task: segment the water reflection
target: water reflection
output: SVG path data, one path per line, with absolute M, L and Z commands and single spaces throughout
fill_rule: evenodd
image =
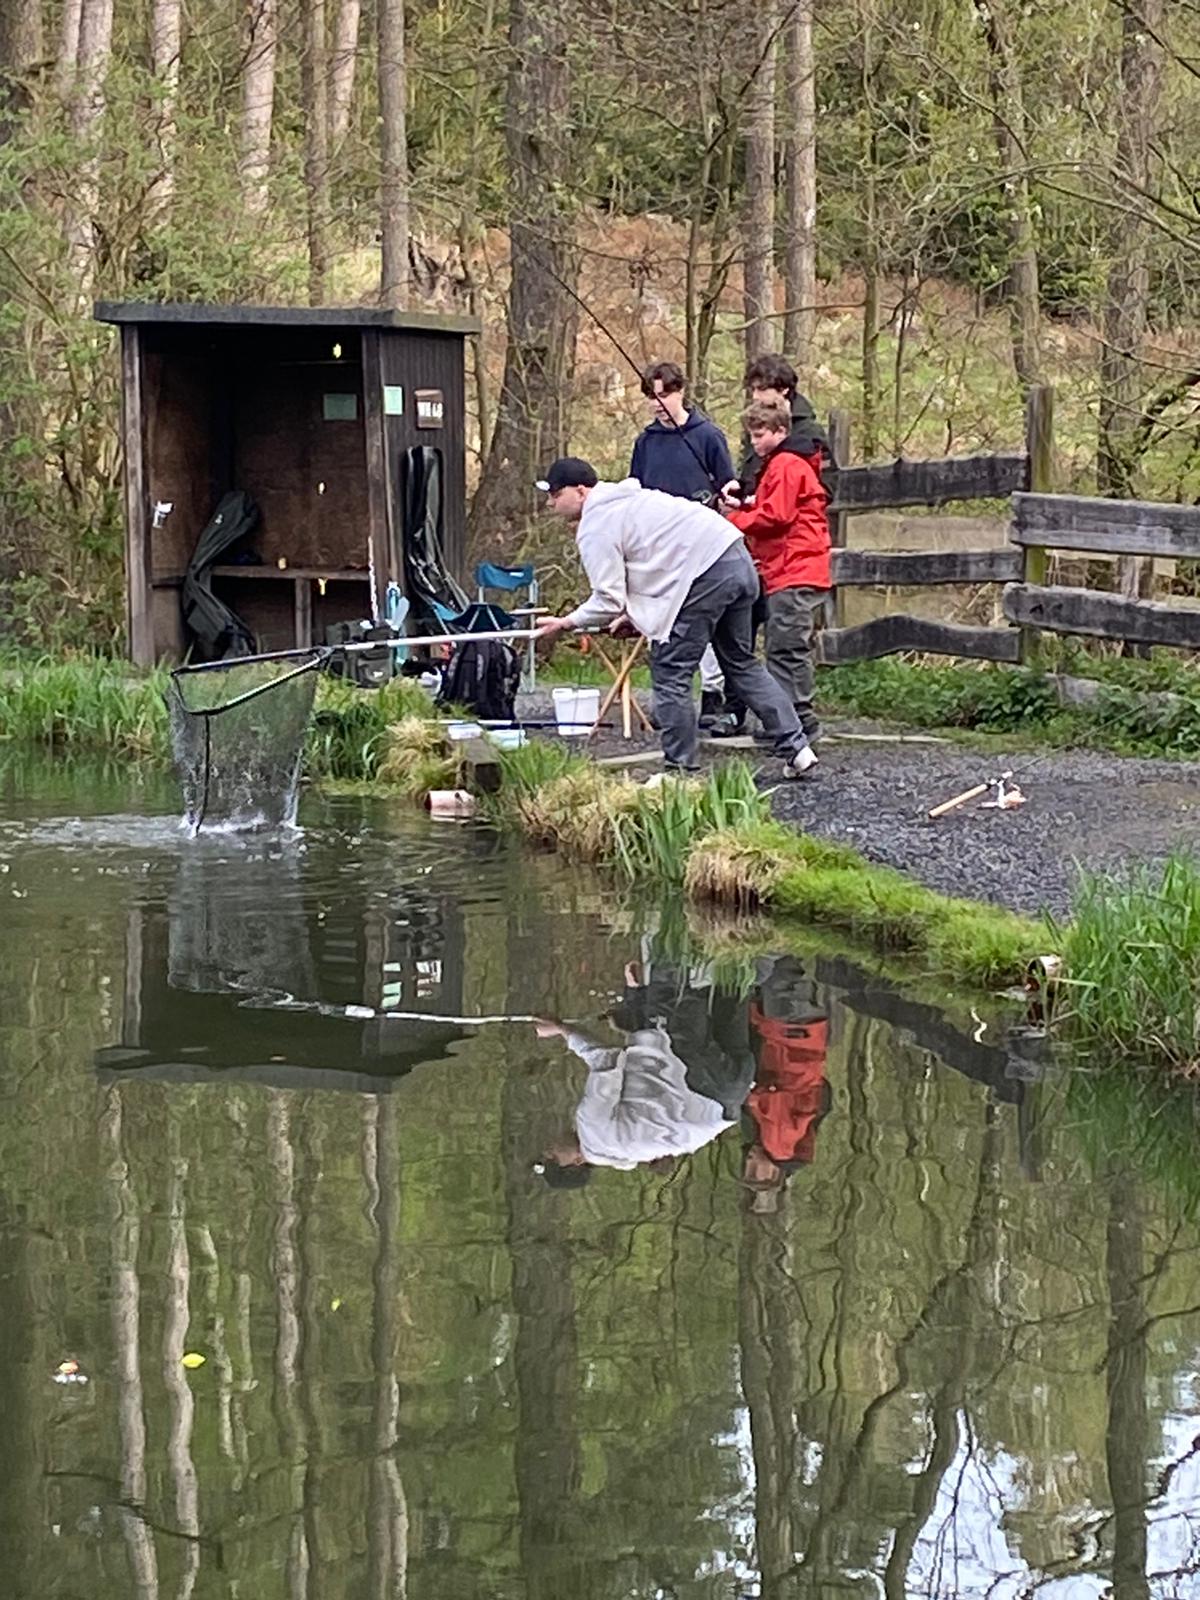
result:
M 1130 1098 L 1105 1111 L 1106 1079 L 1055 1074 L 1028 1036 L 913 996 L 820 951 L 718 967 L 681 961 L 580 903 L 592 890 L 554 864 L 457 831 L 442 845 L 423 828 L 336 810 L 291 860 L 104 856 L 104 873 L 46 843 L 11 851 L 5 881 L 22 890 L 1 936 L 0 1387 L 8 1443 L 0 1515 L 5 1594 L 352 1600 L 669 1596 L 806 1600 L 829 1596 L 1185 1596 L 1200 1593 L 1200 1303 L 1188 1163 L 1162 1153 L 1162 1121 Z M 537 1158 L 570 1129 L 595 1154 L 581 1109 L 593 1080 L 621 1085 L 636 1137 L 578 1193 L 548 1187 Z M 411 1023 L 345 1014 L 346 1009 L 543 1018 L 563 1027 Z M 283 991 L 329 1008 L 317 1014 L 245 1006 Z M 78 1360 L 86 1385 L 52 1381 L 63 1358 Z M 70 880 L 47 914 L 35 890 Z

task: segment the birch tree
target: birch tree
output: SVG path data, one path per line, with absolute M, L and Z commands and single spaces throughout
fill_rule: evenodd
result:
M 243 204 L 251 215 L 260 215 L 267 209 L 269 198 L 269 181 L 278 35 L 278 0 L 247 0 L 245 20 L 239 167 Z
M 777 38 L 781 15 L 780 0 L 767 0 L 755 18 L 763 45 L 745 96 L 744 293 L 746 358 L 776 347 L 779 338 L 773 324 L 774 303 L 775 145 L 775 105 Z
M 815 63 L 813 43 L 814 0 L 794 0 L 786 33 L 787 49 L 784 101 L 786 124 L 784 143 L 785 177 L 785 259 L 784 272 L 786 305 L 783 347 L 797 367 L 807 361 L 815 325 L 817 188 Z
M 309 303 L 320 306 L 327 298 L 330 254 L 330 209 L 326 16 L 325 0 L 302 0 L 302 97 L 304 113 L 304 170 L 309 268 Z
M 348 132 L 355 82 L 361 13 L 361 0 L 341 0 L 336 19 L 330 75 L 329 105 L 330 151 L 336 155 Z
M 155 138 L 160 169 L 154 180 L 147 201 L 147 208 L 153 220 L 163 222 L 170 210 L 175 190 L 176 112 L 180 79 L 181 27 L 181 0 L 154 0 L 151 21 L 151 54 L 155 85 Z
M 69 97 L 78 65 L 83 0 L 63 0 L 60 22 L 55 71 L 55 88 L 61 99 L 65 100 Z
M 406 50 L 404 0 L 378 0 L 378 61 L 380 136 L 381 305 L 395 309 L 407 304 L 409 289 L 409 180 L 406 111 Z
M 79 150 L 78 183 L 66 209 L 66 234 L 73 279 L 82 302 L 90 297 L 95 268 L 95 225 L 99 205 L 100 141 L 106 107 L 105 83 L 111 54 L 114 0 L 84 0 L 81 14 L 77 74 L 71 110 L 71 131 Z

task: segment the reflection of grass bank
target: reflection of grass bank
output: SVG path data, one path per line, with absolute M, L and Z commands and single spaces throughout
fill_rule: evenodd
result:
M 808 837 L 769 819 L 767 798 L 755 788 L 751 771 L 740 762 L 717 768 L 706 779 L 647 788 L 608 774 L 556 747 L 533 745 L 501 757 L 506 780 L 494 808 L 531 837 L 575 859 L 610 867 L 634 882 L 676 882 L 691 898 L 741 909 L 757 907 L 835 929 L 872 948 L 916 957 L 928 970 L 980 985 L 1019 982 L 1031 957 L 1054 948 L 1048 926 L 998 908 L 944 898 L 892 870 L 875 867 L 849 848 Z

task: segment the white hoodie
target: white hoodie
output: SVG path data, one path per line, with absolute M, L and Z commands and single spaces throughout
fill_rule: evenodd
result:
M 606 624 L 625 613 L 643 636 L 658 642 L 668 639 L 692 582 L 742 537 L 736 528 L 718 513 L 696 502 L 641 487 L 637 479 L 627 478 L 618 483 L 599 483 L 586 498 L 577 532 L 578 552 L 594 592 L 568 618 L 577 627 Z
M 669 1034 L 660 1027 L 649 1027 L 630 1034 L 625 1048 L 606 1048 L 571 1030 L 565 1036 L 566 1045 L 588 1065 L 588 1080 L 575 1117 L 579 1146 L 588 1163 L 628 1170 L 661 1157 L 694 1153 L 734 1124 L 726 1119 L 721 1105 L 687 1086 L 685 1065 L 675 1053 Z

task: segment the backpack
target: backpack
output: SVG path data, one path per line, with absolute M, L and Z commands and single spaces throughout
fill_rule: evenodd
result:
M 492 639 L 476 640 L 467 635 L 455 646 L 444 674 L 438 702 L 460 705 L 483 720 L 514 721 L 515 702 L 521 671 L 519 659 L 513 647 L 502 640 Z

